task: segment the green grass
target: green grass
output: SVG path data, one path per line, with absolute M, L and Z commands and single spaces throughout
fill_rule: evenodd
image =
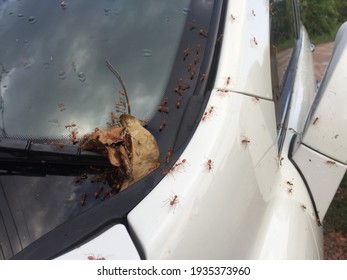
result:
M 335 41 L 336 34 L 338 30 L 337 28 L 335 31 L 330 34 L 324 34 L 315 36 L 311 36 L 309 35 L 311 42 L 317 45 L 318 44 L 324 43 L 327 42 Z

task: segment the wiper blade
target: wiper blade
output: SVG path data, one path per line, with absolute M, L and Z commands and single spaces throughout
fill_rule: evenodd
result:
M 99 154 L 94 152 L 84 151 L 78 146 L 58 144 L 36 143 L 31 140 L 3 139 L 0 139 L 0 163 L 14 163 L 18 164 L 22 163 L 26 165 L 38 163 L 44 164 L 55 165 L 53 164 L 62 165 L 95 166 L 105 166 L 103 167 L 111 166 L 107 156 Z

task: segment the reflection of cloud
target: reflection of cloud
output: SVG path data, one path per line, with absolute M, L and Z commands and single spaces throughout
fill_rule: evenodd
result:
M 109 118 L 110 111 L 114 110 L 114 103 L 118 98 L 118 92 L 121 88 L 119 83 L 106 66 L 104 60 L 105 56 L 116 66 L 125 82 L 131 99 L 133 114 L 140 118 L 150 118 L 154 112 L 165 88 L 186 16 L 176 6 L 189 7 L 189 0 L 181 0 L 179 4 L 171 0 L 131 1 L 127 0 L 113 2 L 105 1 L 85 1 L 79 6 L 78 1 L 69 3 L 68 9 L 62 10 L 57 1 L 43 1 L 38 5 L 15 1 L 3 6 L 0 27 L 6 22 L 6 30 L 1 31 L 0 61 L 8 69 L 16 69 L 6 76 L 11 80 L 7 89 L 5 104 L 6 109 L 4 119 L 8 133 L 46 137 L 60 137 L 68 132 L 63 128 L 69 121 L 79 125 L 81 133 L 91 132 L 95 127 L 104 127 Z M 25 17 L 24 21 L 8 14 L 9 9 L 15 14 L 22 13 Z M 34 16 L 37 20 L 33 25 L 28 22 L 29 16 Z M 64 103 L 66 110 L 61 112 L 58 107 L 58 103 Z M 51 118 L 58 120 L 60 127 L 50 122 Z M 149 56 L 143 53 L 144 48 L 151 51 Z M 85 80 L 77 76 L 81 71 L 85 76 Z M 62 71 L 64 80 L 58 76 Z M 105 9 L 111 11 L 106 16 Z
M 18 226 L 18 233 L 24 246 L 28 244 L 67 220 L 74 216 L 79 212 L 86 210 L 81 208 L 78 194 L 81 190 L 75 187 L 73 182 L 73 178 L 60 176 L 33 177 L 9 176 L 2 176 L 0 184 L 6 194 L 11 210 L 15 214 L 13 217 L 14 221 Z

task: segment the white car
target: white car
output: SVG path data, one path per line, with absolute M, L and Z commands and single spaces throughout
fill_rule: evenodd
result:
M 222 0 L 197 1 L 193 0 L 81 1 L 9 1 L 0 3 L 0 101 L 1 107 L 0 172 L 0 258 L 5 259 L 323 259 L 322 221 L 346 169 L 347 160 L 346 103 L 346 88 L 343 83 L 347 74 L 343 64 L 347 57 L 347 24 L 342 26 L 336 38 L 335 47 L 330 65 L 317 93 L 312 64 L 312 50 L 309 38 L 300 20 L 298 1 Z M 86 150 L 86 134 L 93 143 L 101 139 L 100 132 L 108 132 L 117 127 L 123 138 L 125 129 L 116 120 L 130 114 L 143 122 L 145 130 L 132 130 L 128 139 L 119 142 L 146 149 L 156 142 L 158 151 L 151 150 L 152 166 L 145 160 L 132 161 L 143 152 L 135 149 L 122 154 L 120 164 L 114 156 L 121 150 L 116 142 L 104 144 L 100 150 L 108 155 Z M 139 168 L 146 171 L 144 175 L 131 175 Z

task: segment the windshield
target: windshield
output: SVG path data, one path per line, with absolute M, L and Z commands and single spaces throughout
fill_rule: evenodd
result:
M 3 137 L 42 139 L 66 138 L 69 134 L 68 125 L 75 124 L 79 136 L 92 131 L 97 127 L 105 128 L 110 121 L 111 111 L 118 115 L 127 109 L 120 105 L 122 88 L 120 83 L 105 63 L 105 58 L 118 70 L 126 86 L 131 104 L 132 114 L 141 119 L 149 119 L 153 116 L 167 83 L 185 22 L 190 0 L 155 0 L 137 1 L 122 0 L 116 1 L 105 0 L 101 1 L 88 0 L 64 1 L 19 1 L 1 1 L 0 7 L 0 132 Z

